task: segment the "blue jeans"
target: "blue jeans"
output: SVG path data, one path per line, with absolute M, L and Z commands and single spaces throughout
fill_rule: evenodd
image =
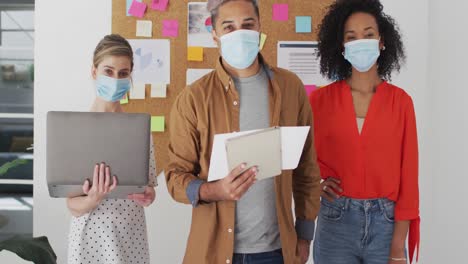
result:
M 274 251 L 261 253 L 247 254 L 234 254 L 233 259 L 233 264 L 282 264 L 284 263 L 281 249 L 279 249 Z
M 363 200 L 359 200 L 342 197 L 332 202 L 322 199 L 318 221 L 316 235 L 314 242 L 314 252 L 313 256 L 315 264 L 388 264 L 390 256 L 390 250 L 394 227 L 394 202 L 387 199 Z

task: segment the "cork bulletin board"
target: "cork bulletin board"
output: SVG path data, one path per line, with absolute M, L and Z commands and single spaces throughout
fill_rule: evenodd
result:
M 134 113 L 148 113 L 154 116 L 165 116 L 165 131 L 153 133 L 158 174 L 163 171 L 168 163 L 168 151 L 169 137 L 168 128 L 170 123 L 169 116 L 171 107 L 177 96 L 186 86 L 186 73 L 188 68 L 199 69 L 213 69 L 219 57 L 219 52 L 217 48 L 204 48 L 203 62 L 187 61 L 187 36 L 188 2 L 205 2 L 207 1 L 170 0 L 166 11 L 159 11 L 151 9 L 151 0 L 141 0 L 149 6 L 143 18 L 127 16 L 126 9 L 127 0 L 112 0 L 112 33 L 119 34 L 128 39 L 170 39 L 171 67 L 171 81 L 168 85 L 166 98 L 150 98 L 150 85 L 146 85 L 146 100 L 129 100 L 128 104 L 123 105 L 124 111 Z M 314 41 L 317 37 L 317 28 L 332 0 L 258 0 L 260 11 L 261 31 L 267 35 L 267 39 L 261 52 L 271 66 L 277 64 L 277 41 Z M 136 20 L 152 20 L 152 38 L 136 37 Z M 296 33 L 296 16 L 312 16 L 312 33 Z M 179 20 L 178 37 L 162 37 L 163 20 Z M 288 21 L 275 21 L 272 16 L 274 4 L 288 4 Z

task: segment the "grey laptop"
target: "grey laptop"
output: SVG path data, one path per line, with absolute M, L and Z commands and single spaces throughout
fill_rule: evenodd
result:
M 50 197 L 72 197 L 83 195 L 82 188 L 85 179 L 92 181 L 95 163 L 104 162 L 111 167 L 111 175 L 116 175 L 118 179 L 117 188 L 106 197 L 109 198 L 126 198 L 129 193 L 142 193 L 148 183 L 150 147 L 150 115 L 146 114 L 77 112 L 47 112 L 47 157 L 46 161 L 47 167 L 47 181 Z

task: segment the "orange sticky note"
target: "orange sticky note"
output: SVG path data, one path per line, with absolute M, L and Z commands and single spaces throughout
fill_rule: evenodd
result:
M 202 62 L 203 60 L 203 47 L 188 47 L 188 51 L 187 56 L 188 61 L 195 61 Z

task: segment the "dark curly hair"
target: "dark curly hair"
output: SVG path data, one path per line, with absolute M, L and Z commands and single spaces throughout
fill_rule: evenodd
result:
M 345 23 L 352 14 L 360 12 L 369 14 L 376 18 L 379 32 L 386 49 L 382 52 L 377 62 L 378 66 L 378 73 L 381 78 L 387 80 L 391 80 L 391 75 L 393 71 L 399 72 L 402 65 L 405 61 L 406 57 L 399 28 L 394 19 L 383 12 L 383 7 L 379 0 L 338 0 L 330 6 L 320 26 L 318 37 L 318 53 L 320 60 L 321 73 L 332 80 L 343 80 L 351 76 L 352 66 L 343 56 L 344 30 Z

